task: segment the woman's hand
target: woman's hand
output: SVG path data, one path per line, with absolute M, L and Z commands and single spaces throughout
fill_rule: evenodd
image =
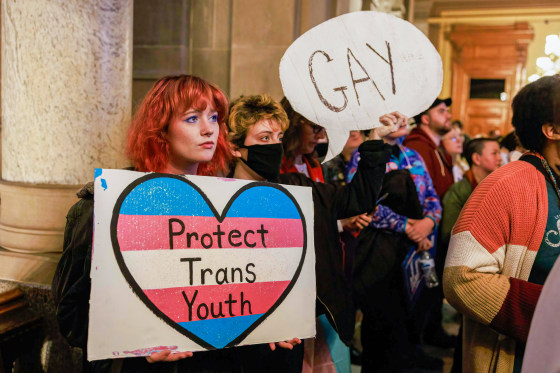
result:
M 149 363 L 164 362 L 171 362 L 176 361 L 193 356 L 193 353 L 189 351 L 183 352 L 173 352 L 170 350 L 164 350 L 159 352 L 154 352 L 149 356 L 146 357 L 146 359 Z
M 288 341 L 284 341 L 273 343 L 275 342 L 269 343 L 270 350 L 275 351 L 276 347 L 276 345 L 281 348 L 292 350 L 294 346 L 300 344 L 301 340 L 298 338 L 294 338 Z
M 404 115 L 397 111 L 396 111 L 389 114 L 385 114 L 379 118 L 379 122 L 384 126 L 378 127 L 370 131 L 369 140 L 377 140 L 382 138 L 390 133 L 394 132 L 400 128 L 407 125 L 409 119 Z
M 425 238 L 425 239 L 419 242 L 417 246 L 418 246 L 416 252 L 427 251 L 432 247 L 432 241 L 427 238 Z
M 344 230 L 351 231 L 349 232 L 356 231 L 360 231 L 371 223 L 373 219 L 373 217 L 366 213 L 349 218 L 341 220 Z
M 419 243 L 426 238 L 432 231 L 434 227 L 434 221 L 427 217 L 420 220 L 412 219 L 408 219 L 407 224 L 405 228 L 405 233 L 413 242 Z

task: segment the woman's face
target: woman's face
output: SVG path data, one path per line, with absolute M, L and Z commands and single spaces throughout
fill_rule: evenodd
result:
M 442 145 L 448 154 L 452 155 L 461 154 L 463 150 L 463 141 L 462 137 L 457 130 L 453 129 L 445 134 L 442 138 Z
M 301 121 L 303 121 L 302 127 L 301 142 L 299 152 L 302 155 L 309 154 L 313 152 L 319 140 L 324 139 L 326 136 L 324 128 L 313 123 L 303 118 L 302 117 Z
M 194 166 L 198 167 L 198 163 L 210 161 L 214 154 L 219 134 L 219 127 L 218 116 L 213 106 L 207 105 L 206 109 L 202 111 L 194 109 L 189 109 L 183 114 L 176 117 L 170 122 L 166 136 L 169 147 L 169 158 L 167 168 L 168 170 L 175 170 L 181 173 Z
M 244 143 L 245 146 L 274 144 L 281 143 L 284 134 L 282 130 L 281 125 L 274 121 L 266 119 L 262 119 L 250 127 L 247 133 Z

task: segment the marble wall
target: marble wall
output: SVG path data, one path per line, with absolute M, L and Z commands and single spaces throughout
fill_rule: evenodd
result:
M 132 24 L 132 0 L 66 0 L 26 1 L 4 0 L 2 4 L 2 177 L 4 181 L 35 183 L 82 184 L 92 179 L 94 167 L 122 167 L 127 165 L 123 152 L 125 134 L 131 110 Z

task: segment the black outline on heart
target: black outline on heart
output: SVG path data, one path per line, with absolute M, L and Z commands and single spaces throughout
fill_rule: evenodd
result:
M 248 328 L 231 342 L 227 344 L 224 348 L 235 346 L 241 342 L 279 306 L 291 291 L 300 275 L 306 255 L 307 243 L 307 230 L 305 218 L 299 205 L 290 192 L 280 185 L 266 182 L 254 182 L 246 185 L 239 189 L 230 199 L 221 214 L 217 212 L 214 206 L 204 192 L 196 185 L 189 180 L 183 177 L 175 175 L 158 173 L 152 173 L 145 176 L 138 178 L 126 187 L 118 198 L 114 207 L 111 222 L 110 232 L 113 248 L 117 262 L 122 273 L 128 283 L 134 292 L 142 301 L 154 314 L 176 330 L 206 349 L 211 350 L 217 348 L 182 327 L 172 320 L 151 302 L 137 283 L 125 264 L 118 241 L 117 234 L 117 224 L 121 206 L 128 194 L 139 185 L 148 180 L 161 177 L 177 179 L 188 184 L 192 187 L 203 197 L 219 223 L 223 222 L 232 204 L 241 193 L 251 188 L 259 186 L 264 186 L 277 189 L 284 193 L 295 205 L 301 218 L 304 236 L 302 254 L 299 264 L 288 286 L 277 300 L 263 316 L 258 319 Z

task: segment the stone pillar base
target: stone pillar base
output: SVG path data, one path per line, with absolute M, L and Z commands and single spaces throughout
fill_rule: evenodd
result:
M 24 253 L 39 253 L 58 252 L 62 251 L 64 229 L 66 221 L 65 217 L 70 207 L 78 200 L 76 193 L 80 187 L 76 185 L 62 185 L 34 184 L 11 182 L 0 180 L 0 246 L 8 250 Z

